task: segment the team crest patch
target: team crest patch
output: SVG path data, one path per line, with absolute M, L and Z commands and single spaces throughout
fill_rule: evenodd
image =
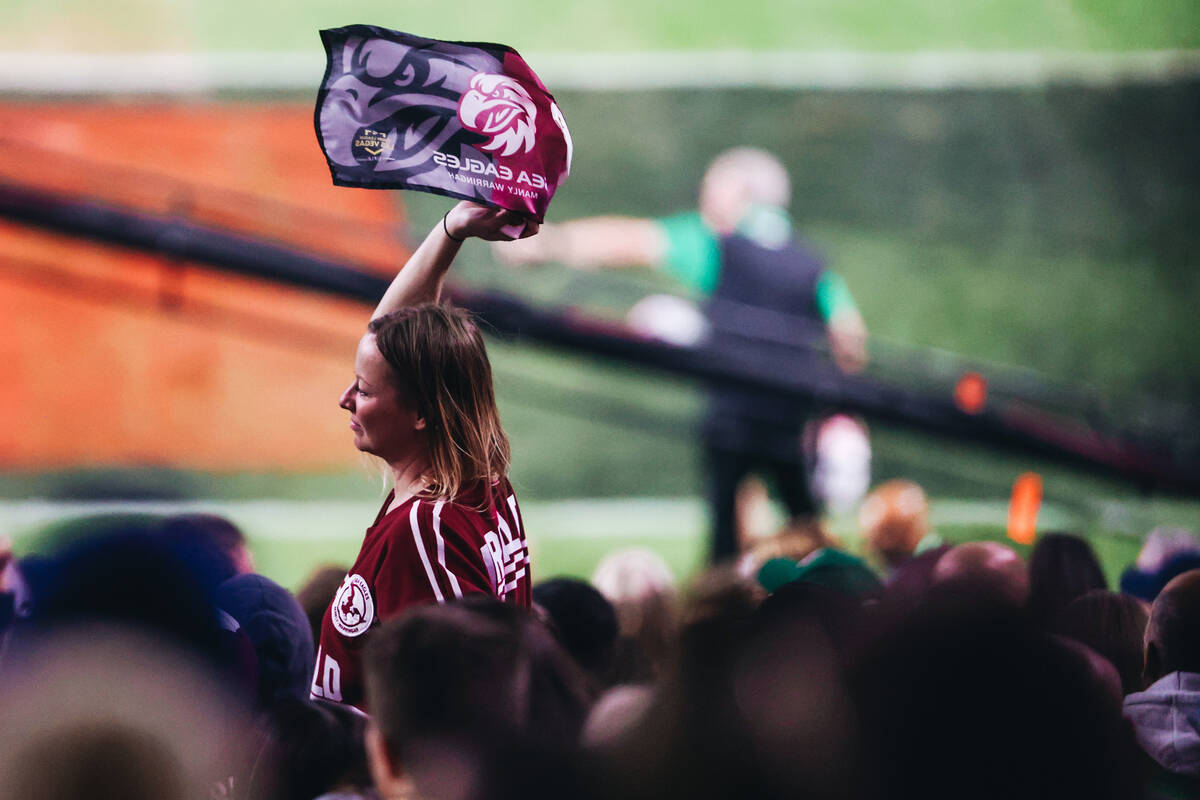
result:
M 374 619 L 374 603 L 367 583 L 359 574 L 349 574 L 345 579 L 334 599 L 331 610 L 332 621 L 336 630 L 345 636 L 356 637 L 367 631 Z

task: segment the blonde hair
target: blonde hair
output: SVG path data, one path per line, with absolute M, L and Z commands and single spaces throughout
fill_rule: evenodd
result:
M 510 460 L 510 445 L 501 425 L 494 395 L 492 373 L 482 335 L 469 312 L 447 306 L 429 304 L 404 308 L 371 320 L 367 330 L 375 335 L 377 348 L 392 369 L 398 390 L 425 420 L 429 446 L 429 465 L 425 493 L 433 497 L 451 498 L 482 483 L 486 487 L 507 474 Z

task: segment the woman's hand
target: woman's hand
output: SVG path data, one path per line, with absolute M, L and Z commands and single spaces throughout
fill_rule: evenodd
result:
M 464 201 L 454 206 L 433 228 L 399 271 L 376 308 L 372 319 L 407 306 L 439 301 L 446 273 L 459 251 L 462 241 L 471 236 L 490 241 L 504 241 L 531 236 L 538 232 L 539 224 L 516 213 Z
M 446 232 L 456 240 L 463 240 L 469 237 L 474 237 L 489 241 L 507 241 L 532 236 L 540 230 L 538 223 L 515 212 L 490 207 L 467 201 L 461 201 L 452 208 L 445 217 Z

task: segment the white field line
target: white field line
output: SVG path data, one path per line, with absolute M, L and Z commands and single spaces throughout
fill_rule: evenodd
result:
M 590 90 L 755 87 L 806 89 L 935 89 L 1040 87 L 1058 84 L 1090 86 L 1167 82 L 1200 76 L 1200 49 L 1123 52 L 1027 51 L 933 51 L 906 53 L 877 53 L 850 51 L 724 51 L 705 52 L 531 53 L 525 57 L 552 90 Z M 96 54 L 9 51 L 0 53 L 0 93 L 65 94 L 186 94 L 226 90 L 315 91 L 324 71 L 324 53 L 316 50 L 301 52 L 248 52 Z
M 254 538 L 278 540 L 346 539 L 359 540 L 378 508 L 371 500 L 299 501 L 273 499 L 230 501 L 79 502 L 40 500 L 0 501 L 0 533 L 18 538 L 51 523 L 104 514 L 171 514 L 201 512 L 224 515 L 239 524 Z M 668 541 L 688 539 L 707 528 L 705 505 L 701 498 L 607 498 L 528 502 L 522 505 L 526 524 L 537 542 L 597 538 L 625 539 L 631 536 L 647 541 Z M 942 500 L 934 500 L 931 514 L 933 525 L 1005 525 L 1008 514 L 1005 501 Z M 1047 502 L 1040 511 L 1040 527 L 1068 527 L 1078 522 L 1077 513 Z
M 162 515 L 199 512 L 226 515 L 256 538 L 279 539 L 359 539 L 379 508 L 376 501 L 297 501 L 276 499 L 215 501 L 60 501 L 38 499 L 0 502 L 0 533 L 18 537 L 51 523 L 104 514 L 139 514 Z M 642 521 L 661 522 L 648 538 L 667 540 L 689 537 L 696 521 L 702 524 L 703 505 L 697 498 L 606 498 L 532 502 L 523 505 L 527 526 L 534 519 L 537 531 L 534 537 L 539 540 L 586 538 L 596 535 L 623 536 L 613 520 L 635 517 Z

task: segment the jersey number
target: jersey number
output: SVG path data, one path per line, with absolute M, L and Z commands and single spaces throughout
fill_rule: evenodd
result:
M 340 667 L 336 660 L 324 653 L 318 648 L 315 670 L 311 687 L 311 696 L 315 698 L 322 698 L 334 701 L 342 701 Z

